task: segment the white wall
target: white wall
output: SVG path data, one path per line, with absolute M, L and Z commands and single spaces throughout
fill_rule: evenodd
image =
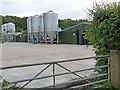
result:
M 7 24 L 7 28 L 10 32 L 11 31 L 15 32 L 15 24 L 11 23 L 9 23 Z
M 15 24 L 14 24 L 10 22 L 10 23 L 3 24 L 1 27 L 2 31 L 6 32 L 7 31 L 11 32 L 15 32 Z

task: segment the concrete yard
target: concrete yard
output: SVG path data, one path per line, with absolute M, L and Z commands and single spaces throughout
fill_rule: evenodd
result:
M 94 54 L 92 46 L 87 47 L 86 45 L 74 45 L 56 44 L 40 44 L 22 43 L 4 43 L 3 45 L 2 43 L 2 48 L 0 48 L 0 55 L 2 52 L 2 61 L 1 59 L 2 66 L 9 66 L 16 65 L 29 64 L 38 63 L 55 61 L 62 60 L 66 60 L 70 59 L 79 58 L 85 57 L 94 56 Z M 37 73 L 45 67 L 45 66 L 41 65 L 43 66 L 38 66 L 23 68 L 18 69 L 6 70 L 2 72 L 2 77 L 9 81 L 13 81 L 30 78 L 34 77 Z M 71 71 L 76 70 L 84 69 L 85 68 L 94 67 L 95 63 L 95 60 L 93 59 L 89 60 L 81 61 L 66 63 L 62 63 L 61 65 L 65 66 L 65 67 L 70 69 Z M 52 83 L 52 78 L 48 78 L 50 79 L 38 80 L 34 81 L 30 83 L 27 87 L 42 87 L 53 84 Z M 72 74 L 68 74 L 70 75 L 65 75 L 60 77 L 56 77 L 56 83 L 59 83 L 68 81 L 72 79 L 76 78 L 76 76 Z M 52 73 L 52 66 L 49 68 L 40 75 L 38 77 L 49 75 L 53 74 Z M 68 72 L 63 69 L 57 66 L 55 66 L 56 70 L 55 73 L 59 73 Z M 79 73 L 82 77 L 92 74 L 92 71 L 87 72 Z

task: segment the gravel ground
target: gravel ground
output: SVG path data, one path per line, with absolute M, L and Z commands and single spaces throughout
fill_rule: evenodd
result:
M 91 50 L 93 49 L 92 46 L 87 47 L 86 45 L 72 45 L 58 44 L 60 45 L 54 44 L 40 44 L 22 43 L 3 43 L 0 49 L 0 55 L 2 55 L 2 58 L 0 64 L 3 64 L 0 66 L 9 66 L 16 65 L 29 64 L 38 63 L 55 61 L 72 59 L 76 58 L 80 58 L 85 57 L 94 56 L 94 52 Z M 17 69 L 7 70 L 2 72 L 2 75 L 6 80 L 11 81 L 19 80 L 29 78 L 31 78 L 43 69 L 45 66 L 41 65 L 43 66 L 38 66 L 26 68 Z M 91 59 L 92 60 L 89 60 L 66 63 L 60 64 L 62 65 L 71 70 L 71 71 L 81 69 L 92 67 L 94 67 L 95 63 L 95 60 Z M 27 87 L 42 87 L 48 85 L 50 85 L 52 82 L 52 78 L 49 79 L 41 80 L 34 81 L 30 83 Z M 71 80 L 72 79 L 76 78 L 76 76 L 72 74 L 68 74 L 70 75 L 65 75 L 60 77 L 56 77 L 56 83 L 59 83 Z M 52 66 L 49 68 L 40 75 L 39 77 L 52 74 Z M 59 73 L 66 72 L 66 71 L 58 66 L 55 66 L 56 69 L 55 73 Z M 93 73 L 93 71 L 88 71 L 90 72 L 85 71 L 87 72 L 79 73 L 82 77 L 89 75 Z

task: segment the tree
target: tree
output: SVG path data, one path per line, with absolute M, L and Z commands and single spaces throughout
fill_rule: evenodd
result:
M 20 30 L 27 30 L 27 17 L 19 18 L 21 17 L 13 16 L 2 16 L 2 24 L 4 24 L 10 22 L 14 23 L 18 31 L 20 32 Z M 18 29 L 19 27 L 19 31 Z
M 61 19 L 58 20 L 59 25 L 58 26 L 62 29 L 68 28 L 69 27 L 80 23 L 81 22 L 86 21 L 87 23 L 87 20 L 78 20 L 66 19 L 59 20 Z
M 106 3 L 97 4 L 97 3 L 93 5 L 93 8 L 88 10 L 89 11 L 89 15 L 92 20 L 88 30 L 85 33 L 85 38 L 89 40 L 92 45 L 96 48 L 96 52 L 94 52 L 98 55 L 109 54 L 110 50 L 111 49 L 116 50 L 120 50 L 120 3 L 116 3 L 114 2 L 115 3 L 104 4 Z M 97 66 L 106 64 L 107 62 L 106 58 L 105 60 L 98 59 L 96 66 L 97 64 Z

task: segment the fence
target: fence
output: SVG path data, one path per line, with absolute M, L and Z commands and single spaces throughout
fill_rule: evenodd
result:
M 90 87 L 88 88 L 92 87 L 93 89 L 94 84 L 100 83 L 106 81 L 107 79 L 108 81 L 110 77 L 109 62 L 109 55 L 101 55 L 103 56 L 98 56 L 83 58 L 74 59 L 61 61 L 48 62 L 44 63 L 30 64 L 20 65 L 12 66 L 4 67 L 0 68 L 1 72 L 9 69 L 21 68 L 30 67 L 44 65 L 48 65 L 44 68 L 32 78 L 20 80 L 15 81 L 11 82 L 8 83 L 12 84 L 26 82 L 28 82 L 21 86 L 19 90 L 24 88 L 30 83 L 35 80 L 41 80 L 47 78 L 51 78 L 52 76 L 53 80 L 53 85 L 48 86 L 44 87 L 39 87 L 42 88 L 61 88 L 67 90 L 72 90 L 74 88 L 86 88 Z M 108 64 L 103 66 L 98 66 L 84 69 L 78 70 L 73 71 L 69 69 L 62 65 L 60 64 L 63 63 L 72 62 L 86 60 L 92 59 L 96 59 L 96 60 L 100 58 L 108 58 Z M 64 83 L 58 84 L 56 82 L 56 77 L 64 75 L 68 75 L 66 74 L 72 74 L 78 77 L 77 79 L 69 81 Z M 83 77 L 79 74 L 77 74 L 85 71 L 94 70 L 99 70 L 102 69 L 107 70 L 107 72 L 99 74 L 100 73 L 97 73 L 89 77 Z M 44 77 L 38 77 L 38 76 L 50 67 L 51 65 L 52 67 L 52 75 L 42 76 Z M 55 73 L 56 71 L 55 66 L 60 66 L 58 67 L 62 68 L 68 72 L 66 72 L 57 74 Z M 106 69 L 103 68 L 108 68 Z

